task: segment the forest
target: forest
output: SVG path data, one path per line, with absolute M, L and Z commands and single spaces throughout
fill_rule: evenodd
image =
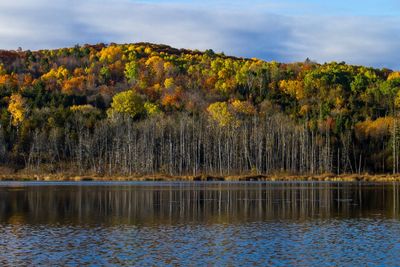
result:
M 343 62 L 317 63 L 307 59 L 303 62 L 286 63 L 234 57 L 208 50 L 204 51 L 177 49 L 168 46 L 147 43 L 125 44 L 107 44 L 85 45 L 53 50 L 25 51 L 21 49 L 14 51 L 0 50 L 0 166 L 35 173 L 53 173 L 72 172 L 82 174 L 115 175 L 144 175 L 151 174 L 190 175 L 289 174 L 398 173 L 400 149 L 400 73 L 392 70 L 350 65 Z

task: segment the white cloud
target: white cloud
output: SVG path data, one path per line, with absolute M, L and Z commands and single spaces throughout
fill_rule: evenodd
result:
M 64 0 L 54 1 L 46 0 L 32 1 L 26 0 L 0 1 L 0 48 L 14 49 L 20 46 L 26 49 L 54 48 L 86 43 L 109 42 L 125 43 L 143 41 L 168 44 L 175 47 L 205 50 L 209 48 L 236 56 L 259 57 L 268 60 L 275 60 L 288 62 L 303 60 L 308 57 L 321 62 L 330 61 L 344 61 L 354 64 L 363 64 L 380 67 L 400 68 L 400 56 L 398 56 L 400 33 L 400 18 L 364 17 L 312 16 L 278 15 L 272 5 L 264 8 L 245 7 L 222 10 L 223 5 L 208 6 L 202 5 L 155 3 L 148 3 L 123 0 Z
M 397 52 L 400 48 L 400 23 L 400 19 L 391 17 L 319 17 L 315 18 L 298 18 L 296 23 L 293 26 L 293 32 L 292 39 L 288 40 L 287 46 L 296 52 L 294 57 L 301 58 L 307 55 L 320 61 L 345 61 L 354 64 L 362 64 L 380 67 L 385 66 L 395 68 L 400 68 L 400 54 Z

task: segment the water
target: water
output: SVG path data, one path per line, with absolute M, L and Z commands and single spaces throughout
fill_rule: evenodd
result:
M 0 183 L 0 266 L 32 265 L 37 266 L 120 266 L 291 266 L 373 266 L 377 265 L 398 266 L 400 261 L 400 184 L 336 183 L 171 183 L 130 182 L 126 183 L 115 182 L 105 183 L 88 182 L 76 183 L 11 183 Z

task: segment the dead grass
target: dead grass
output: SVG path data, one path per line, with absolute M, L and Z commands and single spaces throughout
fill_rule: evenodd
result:
M 201 175 L 193 176 L 189 175 L 185 176 L 173 176 L 164 174 L 144 175 L 137 175 L 125 176 L 121 175 L 107 176 L 101 176 L 96 174 L 78 175 L 71 172 L 59 173 L 32 173 L 26 170 L 19 171 L 17 172 L 11 168 L 0 166 L 0 180 L 7 181 L 345 181 L 352 182 L 356 181 L 373 182 L 400 182 L 400 174 L 392 175 L 394 174 L 346 174 L 336 175 L 331 173 L 316 175 L 297 175 L 285 173 L 277 173 L 269 175 L 253 174 L 222 176 L 214 175 Z

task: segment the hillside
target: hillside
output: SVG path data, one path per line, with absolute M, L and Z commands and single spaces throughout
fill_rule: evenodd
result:
M 33 172 L 56 173 L 60 172 L 93 173 L 104 175 L 146 175 L 157 174 L 180 175 L 222 175 L 286 173 L 294 174 L 347 173 L 397 173 L 399 169 L 398 107 L 400 107 L 400 73 L 385 69 L 378 69 L 335 63 L 318 64 L 311 61 L 288 64 L 227 56 L 208 50 L 204 52 L 172 48 L 165 45 L 139 43 L 135 44 L 88 45 L 54 50 L 26 51 L 0 51 L 0 164 L 9 168 Z

